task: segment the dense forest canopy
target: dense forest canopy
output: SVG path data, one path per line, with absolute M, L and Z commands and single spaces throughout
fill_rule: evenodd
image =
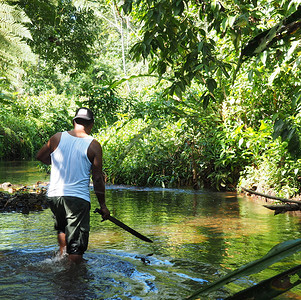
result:
M 22 0 L 8 1 L 0 0 L 0 79 L 1 95 L 0 156 L 4 159 L 30 159 L 45 140 L 56 131 L 68 129 L 75 106 L 86 105 L 95 110 L 97 120 L 93 135 L 103 144 L 105 169 L 109 181 L 128 184 L 172 186 L 184 185 L 222 189 L 233 189 L 240 185 L 255 187 L 260 191 L 273 191 L 281 195 L 290 196 L 300 192 L 301 185 L 300 144 L 300 60 L 301 7 L 298 0 L 202 1 L 163 0 L 134 1 L 130 0 L 120 1 Z

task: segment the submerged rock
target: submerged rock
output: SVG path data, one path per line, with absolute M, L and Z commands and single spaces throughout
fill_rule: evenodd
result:
M 46 199 L 46 190 L 44 187 L 38 188 L 28 187 L 24 186 L 18 187 L 12 185 L 8 186 L 7 184 L 2 184 L 1 187 L 9 187 L 12 189 L 3 189 L 7 191 L 0 192 L 0 212 L 9 212 L 13 211 L 20 212 L 27 214 L 31 211 L 39 211 L 44 209 L 48 207 Z

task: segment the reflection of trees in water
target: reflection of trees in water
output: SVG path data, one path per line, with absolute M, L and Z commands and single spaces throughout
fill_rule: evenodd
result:
M 50 177 L 44 171 L 39 169 L 37 161 L 0 161 L 0 185 L 4 182 L 10 182 L 11 184 L 29 185 L 29 186 L 34 184 L 38 181 L 43 181 L 48 179 Z
M 225 237 L 226 233 L 224 228 L 228 228 L 239 221 L 239 207 L 236 196 L 231 195 L 230 197 L 224 194 L 206 194 L 200 199 L 196 195 L 194 198 L 193 205 L 196 218 L 189 223 L 197 227 L 199 234 L 205 237 L 205 241 L 199 246 L 200 258 L 201 260 L 214 263 L 215 266 L 222 264 L 226 255 L 227 257 L 227 244 L 225 241 Z

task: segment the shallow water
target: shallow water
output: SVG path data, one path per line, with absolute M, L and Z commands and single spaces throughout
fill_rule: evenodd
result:
M 288 214 L 274 216 L 272 212 L 262 207 L 263 203 L 240 197 L 233 193 L 217 193 L 179 189 L 141 188 L 118 186 L 107 186 L 107 203 L 112 215 L 153 240 L 153 244 L 142 241 L 108 221 L 102 222 L 99 214 L 94 214 L 93 210 L 97 205 L 96 200 L 92 194 L 91 227 L 89 247 L 85 255 L 86 261 L 79 266 L 73 266 L 64 260 L 60 260 L 56 257 L 57 245 L 50 209 L 25 215 L 18 213 L 1 213 L 0 218 L 0 299 L 163 299 L 183 299 L 197 289 L 209 282 L 216 280 L 222 275 L 264 255 L 275 245 L 286 240 L 300 238 L 300 215 Z M 299 253 L 280 262 L 257 274 L 240 279 L 220 290 L 200 299 L 222 299 L 240 290 L 301 263 L 301 257 Z M 6 164 L 4 173 L 0 163 L 0 183 L 7 181 L 20 184 L 32 184 L 39 180 L 48 180 L 36 168 L 34 163 L 19 165 L 15 162 L 11 170 Z M 301 299 L 301 287 L 298 286 L 277 299 Z M 9 180 L 4 176 L 11 175 Z

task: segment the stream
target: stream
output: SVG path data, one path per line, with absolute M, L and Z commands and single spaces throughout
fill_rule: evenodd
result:
M 287 240 L 300 238 L 301 217 L 300 213 L 288 213 L 274 216 L 273 212 L 263 207 L 265 200 L 256 200 L 234 193 L 220 193 L 203 190 L 155 188 L 111 185 L 107 187 L 106 193 L 107 205 L 114 217 L 151 239 L 153 243 L 144 242 L 109 221 L 101 222 L 101 216 L 92 212 L 97 206 L 95 195 L 91 192 L 91 229 L 88 249 L 84 256 L 85 262 L 79 265 L 71 265 L 65 260 L 59 259 L 56 255 L 58 248 L 50 209 L 26 214 L 12 212 L 0 214 L 0 299 L 130 299 L 169 300 L 184 299 L 198 289 L 247 263 L 260 258 L 276 245 Z M 300 252 L 271 266 L 262 272 L 241 278 L 208 295 L 198 297 L 198 299 L 223 299 L 241 290 L 295 266 L 301 264 Z M 48 181 L 48 176 L 37 167 L 37 162 L 0 162 L 0 183 L 7 182 L 18 184 L 32 185 L 39 181 Z M 300 285 L 274 299 L 301 299 L 301 285 Z

